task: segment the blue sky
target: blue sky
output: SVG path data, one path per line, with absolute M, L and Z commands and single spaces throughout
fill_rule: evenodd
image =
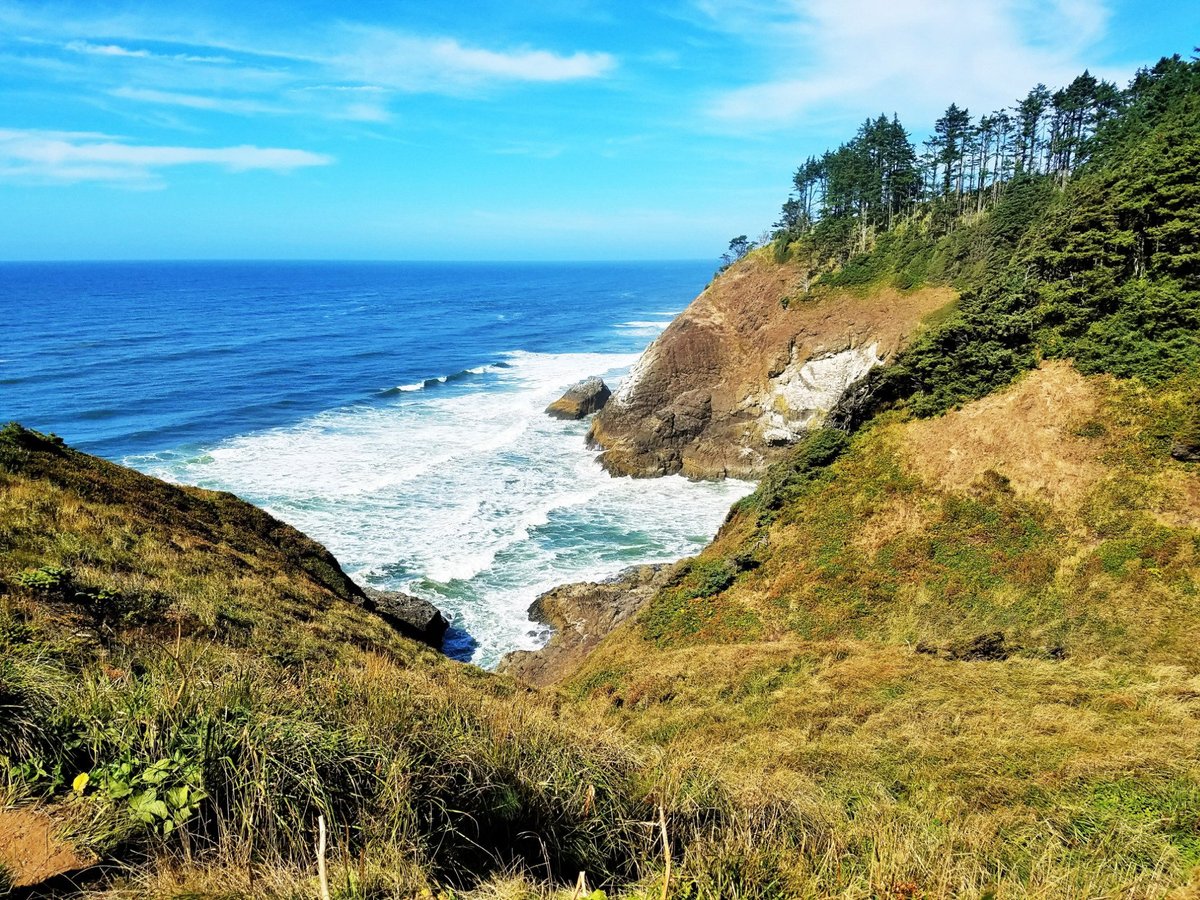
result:
M 894 111 L 918 139 L 951 100 L 977 113 L 1010 104 L 1039 80 L 1055 88 L 1085 69 L 1123 83 L 1139 65 L 1200 44 L 1200 3 L 1195 0 L 648 0 L 641 2 L 474 0 L 469 3 L 294 0 L 290 2 L 9 3 L 0 4 L 0 259 L 191 258 L 550 259 L 712 258 L 738 233 L 757 234 L 772 224 L 798 161 L 848 137 L 865 116 Z

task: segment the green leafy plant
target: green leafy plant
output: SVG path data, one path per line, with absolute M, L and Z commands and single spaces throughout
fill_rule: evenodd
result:
M 121 802 L 134 820 L 163 835 L 169 834 L 194 816 L 208 795 L 203 788 L 203 771 L 199 763 L 188 759 L 181 751 L 148 764 L 140 760 L 126 759 L 105 766 L 89 774 L 83 788 L 94 785 L 96 790 L 114 801 Z

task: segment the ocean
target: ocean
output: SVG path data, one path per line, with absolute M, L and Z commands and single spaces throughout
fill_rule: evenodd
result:
M 560 583 L 606 578 L 633 564 L 670 561 L 694 553 L 712 538 L 731 504 L 751 489 L 746 482 L 694 483 L 679 477 L 645 480 L 608 477 L 585 446 L 586 423 L 551 420 L 541 411 L 573 382 L 601 374 L 613 389 L 641 351 L 712 277 L 712 262 L 513 264 L 229 262 L 0 263 L 0 418 L 59 435 L 77 448 L 175 482 L 235 492 L 325 544 L 359 583 L 409 592 L 435 602 L 453 621 L 447 652 L 489 667 L 509 650 L 536 648 L 547 636 L 526 614 L 536 595 Z

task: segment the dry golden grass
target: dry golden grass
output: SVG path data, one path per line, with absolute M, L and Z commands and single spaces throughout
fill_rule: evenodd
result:
M 927 482 L 951 490 L 968 491 L 990 470 L 1006 478 L 1018 496 L 1061 506 L 1076 506 L 1107 475 L 1100 457 L 1106 444 L 1080 434 L 1084 426 L 1097 419 L 1103 391 L 1096 382 L 1078 373 L 1068 362 L 1050 362 L 1007 389 L 937 418 L 910 422 L 904 429 L 902 452 L 906 463 Z
M 462 900 L 579 899 L 570 886 L 580 867 L 609 871 L 609 897 L 660 898 L 664 874 L 653 820 L 663 804 L 673 859 L 667 896 L 679 900 L 1022 898 L 1186 898 L 1200 855 L 1200 542 L 1191 511 L 1200 476 L 1166 452 L 1187 400 L 1183 387 L 1151 394 L 1107 379 L 1082 379 L 1058 364 L 938 423 L 912 423 L 893 411 L 863 429 L 836 463 L 776 487 L 779 505 L 744 502 L 697 564 L 601 646 L 555 695 L 536 694 L 417 649 L 347 600 L 315 546 L 219 496 L 162 489 L 74 468 L 71 479 L 0 476 L 0 576 L 9 587 L 0 639 L 29 643 L 28 628 L 86 676 L 65 694 L 72 721 L 137 723 L 121 751 L 153 756 L 202 716 L 220 724 L 234 708 L 256 735 L 239 749 L 249 770 L 275 762 L 342 773 L 350 786 L 326 797 L 282 776 L 279 789 L 236 784 L 216 849 L 195 858 L 166 841 L 158 864 L 134 868 L 106 896 L 314 897 L 308 816 L 323 803 L 341 809 L 329 861 L 337 897 L 431 897 L 456 882 Z M 157 613 L 106 626 L 11 586 L 27 566 L 68 565 L 88 590 L 109 589 Z M 1008 650 L 992 660 L 954 658 L 973 637 L 1002 630 Z M 1075 411 L 1058 421 L 1048 397 L 1061 387 Z M 1014 415 L 1042 423 L 1024 435 L 1009 435 Z M 109 753 L 109 733 L 97 727 L 90 737 Z M 265 820 L 272 834 L 245 830 Z
M 1167 438 L 1186 401 L 1186 389 L 1150 393 L 1106 378 L 1085 378 L 1058 362 L 1028 376 L 1007 391 L 926 423 L 886 415 L 857 436 L 848 453 L 774 512 L 746 502 L 701 559 L 704 566 L 738 566 L 732 585 L 715 593 L 660 594 L 642 616 L 610 637 L 562 688 L 601 723 L 617 725 L 679 760 L 704 759 L 736 784 L 746 805 L 787 797 L 802 837 L 779 857 L 788 897 L 1158 897 L 1183 884 L 1200 861 L 1200 656 L 1194 636 L 1200 616 L 1200 537 L 1189 505 L 1200 490 L 1197 468 L 1170 460 Z M 938 657 L 991 630 L 1005 632 L 1009 658 L 989 661 Z

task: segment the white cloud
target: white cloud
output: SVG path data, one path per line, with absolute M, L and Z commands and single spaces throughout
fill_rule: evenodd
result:
M 730 127 L 786 128 L 809 116 L 844 115 L 853 118 L 895 109 L 921 122 L 930 122 L 951 100 L 980 112 L 1009 105 L 1036 83 L 1063 85 L 1087 66 L 1088 51 L 1104 35 L 1109 14 L 1103 0 L 999 0 L 965 3 L 960 0 L 795 0 L 775 6 L 776 16 L 766 27 L 750 28 L 752 2 L 745 0 L 703 0 L 711 26 L 735 29 L 743 40 L 761 46 L 768 61 L 766 77 L 715 96 L 707 107 L 710 117 Z M 1092 66 L 1093 71 L 1112 78 L 1126 73 L 1105 72 Z
M 421 37 L 390 29 L 359 26 L 345 26 L 346 44 L 343 50 L 328 60 L 328 64 L 346 80 L 366 81 L 407 92 L 443 92 L 456 93 L 504 82 L 559 82 L 599 78 L 614 68 L 616 61 L 610 54 L 581 52 L 564 55 L 538 49 L 501 51 L 465 46 L 455 39 Z
M 244 115 L 279 114 L 289 111 L 279 107 L 253 100 L 191 94 L 178 92 L 129 87 L 120 87 L 109 92 L 112 97 L 155 104 Z
M 149 51 L 143 49 L 137 50 L 132 50 L 116 44 L 96 44 L 81 40 L 74 40 L 65 44 L 64 48 L 72 52 L 103 56 L 141 58 L 149 58 L 151 55 Z
M 424 93 L 477 97 L 506 86 L 557 83 L 602 78 L 614 69 L 618 61 L 609 53 L 580 51 L 564 52 L 525 46 L 511 48 L 471 45 L 447 35 L 423 35 L 401 29 L 349 22 L 331 22 L 280 28 L 258 33 L 242 31 L 229 23 L 204 25 L 199 20 L 155 15 L 92 16 L 37 14 L 0 2 L 0 47 L 8 40 L 55 49 L 57 58 L 42 54 L 15 61 L 26 68 L 51 59 L 59 63 L 58 80 L 88 93 L 101 92 L 122 101 L 253 117 L 263 114 L 377 123 L 392 120 L 389 108 L 401 94 Z M 194 63 L 205 66 L 203 74 L 194 70 Z
M 389 121 L 391 117 L 378 94 L 380 89 L 359 90 L 348 88 L 332 91 L 328 88 L 307 87 L 286 91 L 274 101 L 219 95 L 204 95 L 181 92 L 123 86 L 109 91 L 109 95 L 121 99 L 159 105 L 245 116 L 274 115 L 313 115 L 328 119 L 378 123 Z
M 71 40 L 62 45 L 63 49 L 76 53 L 98 56 L 117 57 L 133 59 L 152 59 L 191 63 L 216 64 L 227 64 L 233 61 L 227 56 L 198 55 L 182 53 L 176 54 L 163 54 L 155 53 L 143 48 L 133 49 L 117 44 L 97 44 L 82 40 Z
M 14 129 L 0 129 L 0 175 L 10 178 L 62 182 L 93 181 L 120 182 L 152 182 L 160 169 L 196 165 L 214 165 L 233 172 L 260 170 L 286 172 L 305 167 L 327 165 L 334 161 L 331 157 L 302 150 L 247 145 L 215 148 L 132 144 L 109 136 L 92 133 Z

